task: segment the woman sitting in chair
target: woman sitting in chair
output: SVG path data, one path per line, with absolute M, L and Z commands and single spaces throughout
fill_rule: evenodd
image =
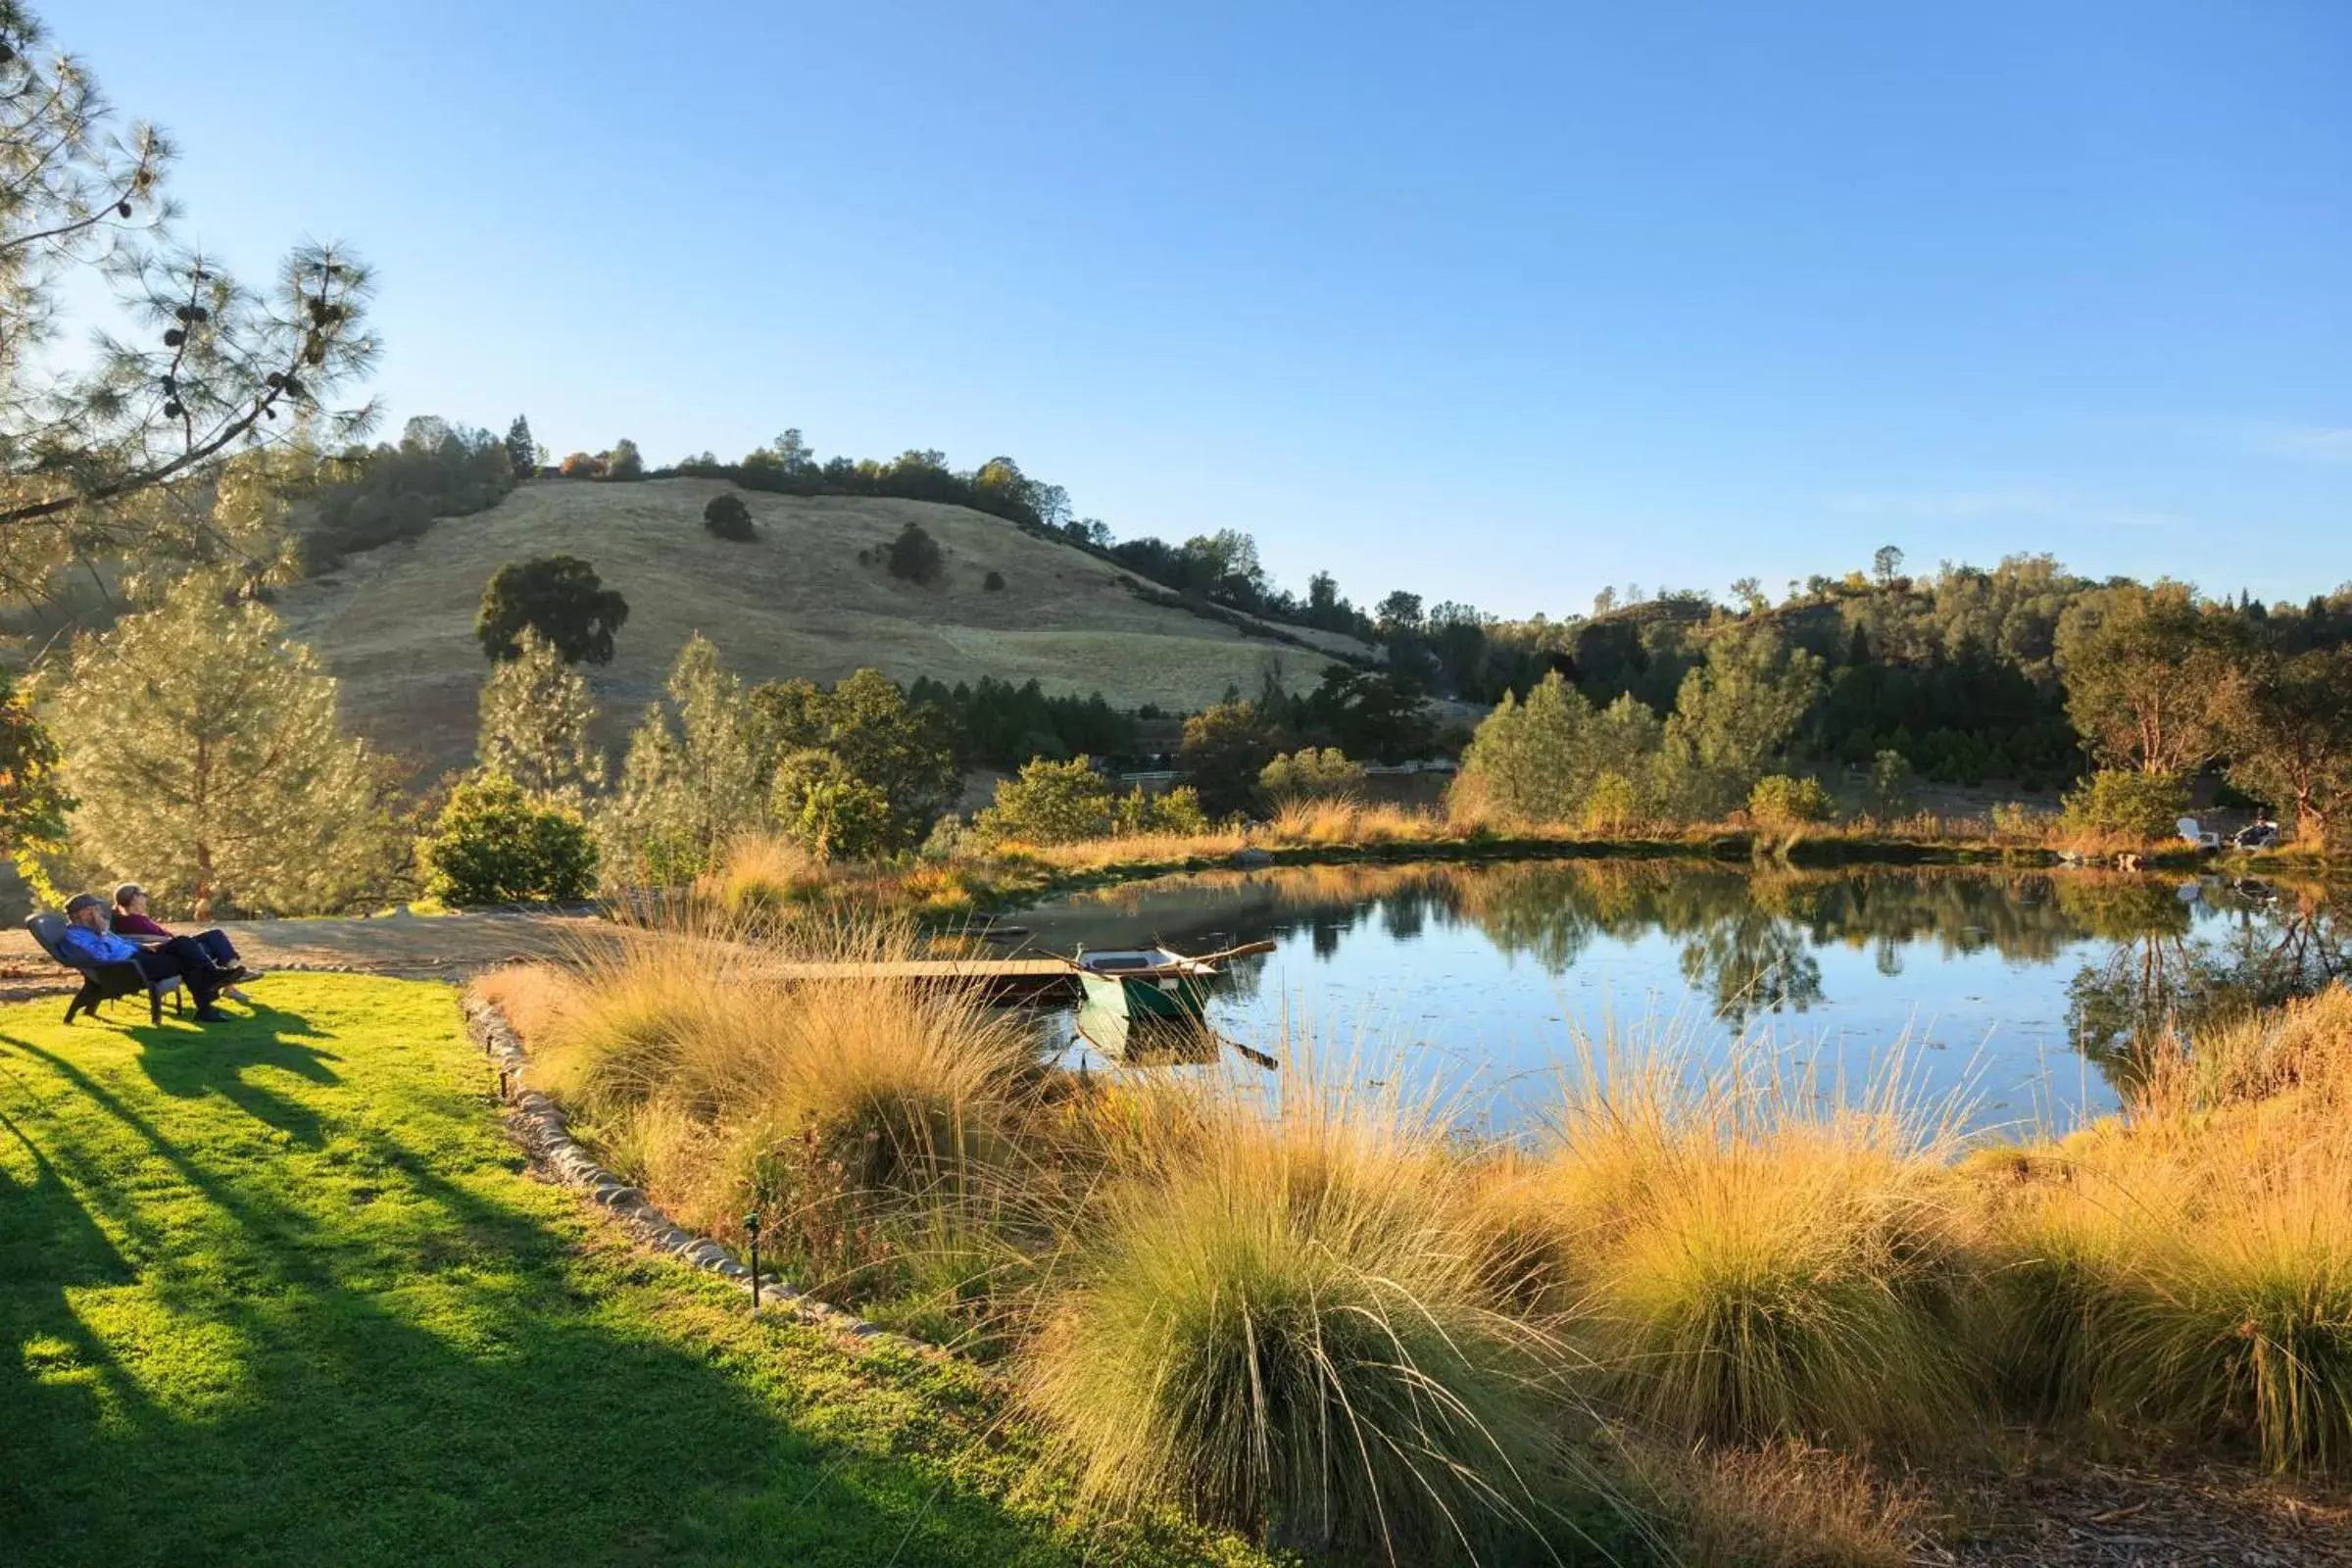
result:
M 148 899 L 143 889 L 134 883 L 123 883 L 115 890 L 111 926 L 114 933 L 145 945 L 171 939 L 174 934 L 147 914 Z M 215 927 L 196 934 L 191 939 L 218 967 L 246 979 L 259 977 L 256 972 L 244 970 L 232 944 L 225 934 Z M 242 1004 L 250 1001 L 237 985 L 225 986 L 220 993 Z

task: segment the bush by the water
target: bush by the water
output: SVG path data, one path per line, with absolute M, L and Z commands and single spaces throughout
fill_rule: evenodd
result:
M 1267 800 L 1278 808 L 1295 802 L 1349 798 L 1360 794 L 1367 780 L 1365 768 L 1335 748 L 1319 750 L 1310 747 L 1273 758 L 1260 771 L 1259 784 Z
M 1751 820 L 1761 826 L 1782 827 L 1832 821 L 1838 815 L 1835 800 L 1817 778 L 1809 776 L 1796 777 L 1775 774 L 1756 781 L 1746 805 Z
M 595 883 L 598 856 L 594 839 L 580 814 L 568 806 L 534 798 L 510 778 L 492 773 L 462 782 L 418 850 L 428 895 L 450 905 L 478 905 L 534 902 L 573 903 L 585 898 Z
M 2174 837 L 2177 821 L 2190 804 L 2186 781 L 2177 774 L 2103 769 L 2064 798 L 2064 826 L 2071 832 L 2114 836 L 2152 841 Z
M 732 493 L 723 493 L 710 500 L 703 512 L 703 521 L 707 530 L 720 538 L 738 542 L 751 542 L 757 539 L 757 531 L 749 508 L 740 497 Z
M 1186 786 L 1152 797 L 1136 788 L 1121 798 L 1089 758 L 1082 756 L 1063 762 L 1038 759 L 1024 765 L 1016 778 L 999 782 L 993 803 L 974 816 L 972 832 L 984 846 L 1014 842 L 1032 846 L 1052 846 L 1120 835 L 1199 833 L 1209 825 L 1197 792 Z

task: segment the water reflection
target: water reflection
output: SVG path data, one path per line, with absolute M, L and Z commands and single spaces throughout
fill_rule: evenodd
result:
M 2070 871 L 1889 869 L 1827 871 L 1602 859 L 1471 866 L 1333 866 L 1179 876 L 1091 895 L 1023 915 L 1041 947 L 1128 945 L 1152 939 L 1195 950 L 1271 937 L 1279 953 L 1235 963 L 1221 999 L 1228 1026 L 1266 1021 L 1285 998 L 1265 994 L 1273 973 L 1290 992 L 1377 991 L 1436 1043 L 1488 1051 L 1498 1027 L 1553 1025 L 1597 983 L 1645 989 L 1670 1011 L 1702 1012 L 1726 1032 L 1781 1017 L 1865 1047 L 1939 1018 L 1954 1045 L 1980 1046 L 1973 1029 L 2021 1054 L 2047 1044 L 2071 1048 L 2113 1077 L 2132 1036 L 2309 990 L 2346 972 L 2352 888 Z M 1457 1015 L 1474 1015 L 1478 1041 L 1442 1038 L 1466 1028 Z

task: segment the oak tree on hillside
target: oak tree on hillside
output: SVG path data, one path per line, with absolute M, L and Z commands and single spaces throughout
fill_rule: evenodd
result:
M 887 549 L 887 566 L 892 575 L 920 584 L 930 584 L 938 575 L 943 560 L 941 548 L 933 537 L 916 522 L 909 520 Z
M 214 256 L 171 241 L 175 209 L 163 190 L 173 152 L 164 135 L 143 123 L 122 126 L 81 63 L 47 51 L 40 22 L 21 5 L 0 3 L 0 588 L 41 596 L 54 569 L 79 557 L 183 555 L 191 539 L 219 542 L 218 524 L 201 501 L 217 460 L 245 447 L 303 436 L 325 449 L 363 432 L 374 410 L 330 406 L 375 358 L 362 314 L 370 288 L 367 270 L 336 245 L 304 245 L 286 256 L 268 287 L 247 288 Z M 63 355 L 71 309 L 104 297 L 129 325 L 122 335 L 100 331 L 87 358 Z
M 519 657 L 518 636 L 525 627 L 535 628 L 567 663 L 609 663 L 613 656 L 615 634 L 625 623 L 630 610 L 620 592 L 605 587 L 591 563 L 566 554 L 509 563 L 499 567 L 486 584 L 474 630 L 488 658 L 502 662 Z
M 2220 696 L 2241 629 L 2230 617 L 2202 607 L 2189 586 L 2161 579 L 2152 585 L 2123 584 L 2083 595 L 2068 608 L 2057 628 L 2056 662 L 2065 686 L 2067 713 L 2100 765 L 2172 776 L 2191 772 L 2216 756 L 2222 741 Z
M 738 542 L 751 542 L 758 536 L 749 508 L 740 496 L 728 491 L 712 498 L 703 510 L 703 521 L 707 530 L 720 538 Z
M 2352 813 L 2352 645 L 2307 651 L 2289 658 L 2263 656 L 2232 675 L 2222 698 L 2221 724 L 2230 757 L 2230 777 L 2234 785 L 2267 801 L 2286 817 L 2298 837 L 2323 844 L 2343 839 Z
M 378 759 L 340 728 L 334 682 L 265 606 L 235 596 L 218 575 L 196 572 L 180 580 L 156 608 L 124 617 L 106 633 L 80 637 L 54 697 L 54 726 L 65 757 L 65 783 L 77 802 L 71 820 L 75 846 L 112 875 L 136 875 L 173 907 L 222 902 L 244 910 L 307 911 L 340 906 L 383 875 L 390 857 Z

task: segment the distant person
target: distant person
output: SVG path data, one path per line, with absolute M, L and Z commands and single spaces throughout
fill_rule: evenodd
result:
M 138 884 L 125 882 L 116 889 L 111 923 L 113 933 L 138 941 L 143 947 L 173 938 L 174 934 L 148 915 L 148 896 Z M 194 934 L 189 940 L 198 944 L 212 962 L 224 971 L 236 971 L 245 978 L 255 977 L 244 969 L 229 937 L 215 927 Z M 244 1004 L 250 1000 L 234 983 L 223 987 L 221 994 Z
M 60 955 L 73 962 L 87 964 L 129 962 L 150 982 L 177 975 L 197 1001 L 194 1017 L 201 1022 L 226 1021 L 227 1017 L 213 1004 L 224 986 L 247 976 L 241 969 L 224 971 L 213 962 L 200 944 L 187 937 L 172 937 L 150 948 L 106 930 L 108 901 L 86 892 L 71 899 L 64 909 L 70 925 L 58 942 Z

